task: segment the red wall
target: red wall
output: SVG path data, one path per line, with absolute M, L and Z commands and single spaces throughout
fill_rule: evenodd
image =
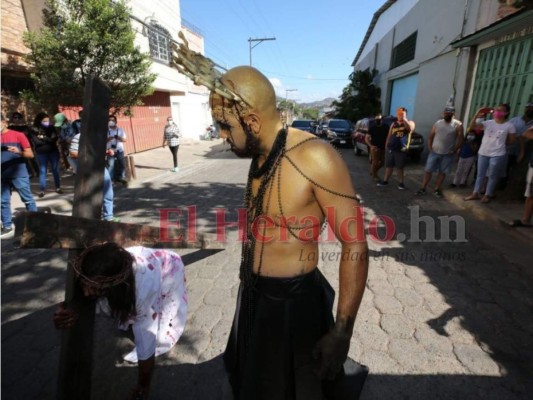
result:
M 155 92 L 151 95 L 143 98 L 143 106 L 134 106 L 132 110 L 133 116 L 131 117 L 119 115 L 117 119 L 118 126 L 122 128 L 126 133 L 127 140 L 126 145 L 126 154 L 130 154 L 140 152 L 161 146 L 163 139 L 163 130 L 166 122 L 166 118 L 171 115 L 170 96 L 167 92 Z M 67 109 L 62 111 L 71 122 L 78 118 L 78 109 Z

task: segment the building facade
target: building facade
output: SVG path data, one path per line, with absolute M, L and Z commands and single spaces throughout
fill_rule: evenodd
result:
M 157 75 L 154 85 L 154 94 L 143 98 L 143 106 L 132 107 L 132 116 L 118 116 L 118 124 L 125 130 L 128 137 L 126 153 L 134 153 L 161 146 L 163 139 L 163 130 L 168 116 L 172 116 L 178 125 L 185 139 L 198 140 L 204 135 L 206 127 L 212 123 L 208 106 L 208 90 L 195 85 L 187 78 L 169 65 L 171 57 L 171 43 L 179 41 L 178 33 L 182 30 L 194 50 L 203 53 L 204 49 L 203 38 L 198 30 L 190 27 L 182 27 L 179 1 L 171 0 L 161 0 L 150 2 L 131 0 L 127 3 L 130 9 L 132 27 L 136 33 L 135 45 L 151 55 L 152 61 L 151 71 Z M 8 112 L 16 110 L 22 111 L 30 117 L 33 110 L 25 110 L 23 105 L 18 101 L 18 93 L 23 89 L 32 88 L 29 66 L 23 62 L 22 56 L 29 51 L 22 42 L 22 35 L 26 30 L 37 31 L 42 27 L 42 10 L 44 6 L 44 0 L 2 0 L 2 109 Z M 70 120 L 77 119 L 77 109 L 65 109 L 65 113 Z M 52 114 L 56 110 L 49 110 Z
M 456 0 L 444 2 L 437 0 L 389 0 L 376 12 L 352 65 L 355 70 L 375 69 L 379 71 L 374 83 L 381 88 L 383 109 L 383 113 L 394 115 L 396 107 L 403 106 L 408 109 L 410 118 L 416 122 L 416 130 L 424 136 L 428 135 L 434 122 L 441 117 L 445 105 L 454 105 L 459 119 L 469 120 L 471 93 L 475 84 L 475 72 L 479 49 L 475 47 L 452 44 L 490 25 L 507 14 L 513 14 L 519 10 L 502 4 L 497 0 Z M 504 98 L 492 100 L 491 104 L 510 101 L 511 94 Z

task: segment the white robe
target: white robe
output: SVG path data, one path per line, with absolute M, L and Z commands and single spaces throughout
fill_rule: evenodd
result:
M 121 324 L 118 328 L 127 330 L 130 324 L 134 334 L 135 348 L 123 358 L 127 361 L 135 362 L 148 359 L 153 355 L 158 356 L 167 352 L 174 346 L 182 334 L 186 323 L 188 303 L 185 282 L 184 265 L 179 255 L 171 251 L 146 248 L 138 246 L 125 249 L 135 257 L 134 269 L 136 289 L 136 316 L 125 323 Z M 100 307 L 106 314 L 110 314 L 109 306 L 106 299 L 102 299 Z

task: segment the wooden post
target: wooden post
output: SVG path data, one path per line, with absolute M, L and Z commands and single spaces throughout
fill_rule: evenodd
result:
M 107 126 L 110 102 L 110 89 L 104 82 L 97 78 L 91 76 L 86 81 L 83 105 L 83 120 L 81 126 L 78 161 L 79 165 L 76 176 L 74 202 L 72 216 L 91 219 L 100 219 L 103 196 L 103 176 L 105 165 L 105 155 L 107 135 Z M 80 309 L 80 315 L 75 328 L 63 331 L 58 377 L 58 389 L 57 398 L 61 400 L 91 400 L 92 355 L 95 302 L 89 302 Z M 74 272 L 71 263 L 78 257 L 80 250 L 71 248 L 68 255 L 67 276 L 65 296 L 65 304 L 67 308 L 72 302 L 76 293 Z

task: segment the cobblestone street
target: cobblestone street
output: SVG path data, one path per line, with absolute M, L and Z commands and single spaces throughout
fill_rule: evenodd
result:
M 363 202 L 371 252 L 369 278 L 353 336 L 350 356 L 369 367 L 370 371 L 361 399 L 527 399 L 533 391 L 533 283 L 530 259 L 532 245 L 489 225 L 443 199 L 413 196 L 419 182 L 419 172 L 407 168 L 407 191 L 397 191 L 392 178 L 390 187 L 376 187 L 368 175 L 368 159 L 354 156 L 352 150 L 342 149 L 342 153 L 351 171 L 356 188 Z M 2 240 L 2 396 L 9 400 L 54 399 L 60 335 L 52 326 L 52 313 L 63 296 L 66 251 L 22 250 L 11 240 Z M 228 228 L 228 240 L 223 249 L 179 250 L 185 262 L 189 303 L 189 315 L 184 335 L 170 353 L 158 358 L 151 399 L 231 399 L 221 358 L 228 336 L 236 301 L 240 249 L 235 228 Z M 201 161 L 177 174 L 160 173 L 116 192 L 117 215 L 125 222 L 158 226 L 161 209 L 196 206 L 198 231 L 215 233 L 215 208 L 227 208 L 227 221 L 237 221 L 236 208 L 241 207 L 249 160 L 238 159 L 216 146 Z M 131 349 L 131 341 L 119 335 L 110 319 L 97 317 L 93 385 L 93 399 L 122 399 L 136 379 L 137 368 L 121 361 L 121 355 Z M 318 264 L 334 288 L 338 287 L 337 267 L 340 247 L 335 243 L 321 244 L 322 256 Z M 375 230 L 376 216 L 387 216 L 394 222 L 395 234 L 391 240 L 380 242 L 391 231 L 381 222 Z M 137 161 L 139 168 L 151 166 Z

